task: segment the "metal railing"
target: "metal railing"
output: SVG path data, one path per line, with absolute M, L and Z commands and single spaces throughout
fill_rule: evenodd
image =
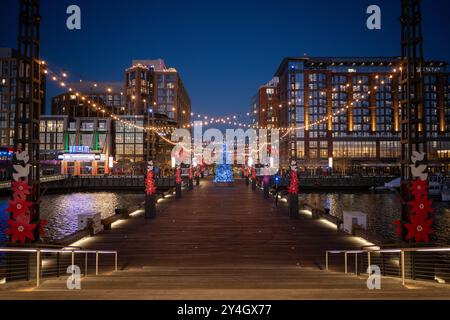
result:
M 94 273 L 99 276 L 101 267 L 102 272 L 118 270 L 118 256 L 117 251 L 93 250 L 84 250 L 72 247 L 67 247 L 60 249 L 50 248 L 34 248 L 0 247 L 0 283 L 4 284 L 15 281 L 36 281 L 36 287 L 39 287 L 43 279 L 59 277 L 63 275 L 72 274 L 68 272 L 68 267 L 73 266 L 79 266 L 81 275 L 85 277 L 89 274 Z M 104 257 L 102 261 L 99 260 Z
M 410 248 L 375 249 L 375 248 L 366 247 L 359 250 L 334 250 L 326 251 L 325 263 L 326 265 L 326 270 L 338 271 L 346 273 L 353 273 L 357 275 L 368 273 L 368 267 L 375 265 L 379 267 L 382 276 L 400 277 L 404 286 L 407 280 L 417 280 L 434 281 L 443 284 L 450 284 L 450 247 Z

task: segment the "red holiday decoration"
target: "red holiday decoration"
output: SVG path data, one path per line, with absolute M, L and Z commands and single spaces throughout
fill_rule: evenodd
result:
M 26 180 L 20 180 L 18 181 L 12 181 L 11 185 L 11 189 L 13 193 L 21 198 L 26 198 L 27 195 L 30 195 L 30 190 L 31 188 L 28 184 Z
M 46 220 L 40 220 L 39 225 L 39 233 L 40 237 L 44 237 L 45 235 L 45 233 L 44 226 L 48 224 L 48 221 Z
M 297 194 L 298 192 L 298 179 L 296 171 L 292 170 L 290 176 L 290 185 L 288 188 L 288 192 L 292 194 Z
M 395 225 L 396 225 L 396 233 L 398 236 L 402 236 L 403 232 L 402 223 L 400 220 L 397 220 L 392 223 Z
M 176 171 L 176 184 L 181 184 L 182 182 L 181 173 L 181 169 L 178 168 Z
M 405 224 L 406 229 L 407 227 L 408 233 L 405 240 L 408 240 L 414 238 L 416 242 L 424 241 L 425 242 L 429 242 L 429 235 L 431 232 L 432 219 L 426 219 L 422 217 L 415 216 L 411 216 L 411 223 L 409 224 Z
M 412 195 L 414 199 L 407 202 L 407 204 L 410 208 L 408 217 L 404 217 L 404 226 L 408 231 L 407 235 L 405 239 L 409 240 L 413 239 L 417 242 L 429 242 L 429 236 L 432 232 L 431 228 L 432 222 L 428 215 L 433 212 L 432 202 L 428 197 L 428 180 L 427 165 L 422 162 L 426 158 L 426 154 L 423 152 L 413 151 L 411 158 L 411 179 L 408 188 L 409 194 L 406 194 L 407 198 Z M 397 234 L 403 236 L 402 221 L 396 221 L 393 223 L 397 225 Z
M 15 163 L 13 167 L 15 172 L 13 175 L 14 180 L 11 184 L 11 189 L 13 193 L 12 198 L 9 202 L 9 207 L 5 210 L 11 213 L 12 218 L 7 221 L 10 227 L 4 232 L 11 236 L 11 242 L 15 243 L 19 241 L 24 244 L 27 239 L 35 240 L 32 231 L 36 228 L 36 224 L 30 224 L 31 219 L 30 214 L 30 209 L 34 203 L 28 201 L 27 197 L 31 194 L 31 187 L 28 183 L 27 177 L 29 170 L 29 158 L 28 153 L 26 150 L 22 152 L 18 151 L 15 155 Z
M 14 194 L 14 200 L 9 200 L 9 207 L 5 210 L 12 213 L 14 219 L 20 216 L 25 215 L 29 215 L 30 213 L 30 208 L 32 205 L 32 203 L 28 201 L 20 200 L 16 198 L 16 194 Z
M 413 181 L 409 187 L 410 190 L 412 195 L 416 198 L 419 197 L 427 196 L 428 192 L 428 183 L 426 180 L 424 181 L 420 179 L 417 179 Z
M 146 192 L 148 195 L 152 195 L 156 193 L 156 187 L 154 183 L 154 174 L 152 170 L 148 171 L 146 181 Z
M 5 234 L 11 235 L 11 243 L 15 243 L 18 241 L 25 244 L 26 239 L 34 240 L 34 236 L 32 232 L 36 226 L 35 224 L 30 224 L 30 216 L 22 215 L 24 216 L 19 217 L 15 220 L 11 219 L 7 220 L 7 224 L 11 227 L 5 230 Z
M 413 201 L 409 202 L 409 204 L 412 208 L 411 207 L 411 212 L 415 214 L 417 216 L 426 218 L 427 215 L 432 212 L 432 200 L 429 200 L 426 196 L 424 197 L 419 197 L 421 198 L 416 197 Z

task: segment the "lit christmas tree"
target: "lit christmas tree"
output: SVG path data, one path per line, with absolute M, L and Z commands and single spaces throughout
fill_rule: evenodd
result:
M 226 145 L 224 142 L 223 161 L 224 164 L 220 164 L 216 165 L 214 182 L 217 183 L 229 183 L 234 182 L 233 174 L 232 171 L 232 167 L 230 164 L 226 164 L 227 154 Z

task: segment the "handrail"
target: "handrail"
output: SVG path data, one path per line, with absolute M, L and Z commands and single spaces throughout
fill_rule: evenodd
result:
M 348 254 L 355 254 L 355 272 L 358 276 L 358 254 L 367 254 L 367 265 L 370 266 L 371 264 L 371 253 L 400 253 L 400 258 L 398 263 L 399 265 L 400 275 L 402 279 L 402 284 L 405 285 L 406 278 L 405 263 L 405 253 L 425 252 L 444 253 L 450 252 L 450 247 L 432 247 L 404 248 L 394 248 L 382 249 L 378 247 L 378 249 L 374 248 L 369 248 L 372 246 L 362 247 L 360 250 L 327 250 L 325 258 L 326 268 L 325 268 L 328 272 L 329 268 L 329 254 L 344 254 L 344 267 L 345 273 L 348 273 Z M 414 263 L 414 259 L 415 258 L 411 257 L 409 262 L 412 270 L 415 268 Z M 434 263 L 428 261 L 422 264 L 422 268 L 425 266 L 429 267 Z M 450 269 L 450 264 L 446 264 L 442 269 Z M 436 280 L 436 275 L 434 275 L 434 276 Z M 450 271 L 448 274 L 450 275 Z
M 40 286 L 41 279 L 42 265 L 43 260 L 41 254 L 50 253 L 56 253 L 58 258 L 58 264 L 59 262 L 59 254 L 67 253 L 71 254 L 71 265 L 75 265 L 75 254 L 83 254 L 85 258 L 84 263 L 85 272 L 85 276 L 87 276 L 88 266 L 87 266 L 89 254 L 95 254 L 95 274 L 99 276 L 99 259 L 100 255 L 114 255 L 114 270 L 118 272 L 118 255 L 117 251 L 111 250 L 89 250 L 83 249 L 76 247 L 71 247 L 67 246 L 59 249 L 53 248 L 34 248 L 30 247 L 26 248 L 10 247 L 0 247 L 0 253 L 36 253 L 36 287 Z M 15 271 L 11 269 L 6 271 L 13 272 Z M 58 265 L 58 276 L 59 274 L 59 263 Z
M 65 245 L 37 243 L 30 243 L 26 245 L 41 249 L 54 248 L 62 248 L 60 249 L 67 248 L 72 248 L 81 249 L 83 248 L 79 246 Z M 14 244 L 2 242 L 0 242 L 0 248 L 22 248 L 26 246 L 19 244 Z

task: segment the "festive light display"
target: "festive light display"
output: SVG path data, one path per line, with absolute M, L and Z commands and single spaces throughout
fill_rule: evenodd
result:
M 248 112 L 244 114 L 236 114 L 225 116 L 211 116 L 199 113 L 190 112 L 191 116 L 195 118 L 194 120 L 198 121 L 200 125 L 221 124 L 227 124 L 245 128 L 262 129 L 266 129 L 268 128 L 244 123 L 238 119 L 242 117 L 248 117 L 252 114 Z M 338 115 L 347 111 L 355 102 L 351 102 L 350 104 L 331 114 L 326 116 L 325 117 L 307 125 L 298 126 L 280 127 L 275 128 L 282 131 L 286 131 L 285 135 L 280 138 L 283 138 L 289 134 L 293 130 L 307 129 L 325 123 Z M 68 72 L 52 72 L 47 66 L 44 61 L 40 62 L 46 67 L 44 73 L 53 76 L 49 77 L 61 87 L 66 87 L 66 79 L 68 76 Z M 112 113 L 110 116 L 116 120 L 133 127 L 143 130 L 150 130 L 154 131 L 161 130 L 173 130 L 173 127 L 146 127 L 138 126 L 130 122 L 120 119 Z M 402 67 L 398 68 L 393 68 L 392 72 L 387 75 L 391 80 L 397 73 L 402 72 Z M 374 94 L 382 85 L 386 85 L 385 81 L 381 81 L 381 86 L 375 86 L 371 87 L 368 95 Z M 93 103 L 93 107 L 98 111 L 105 113 L 109 112 L 105 106 L 101 107 Z M 183 128 L 191 128 L 195 126 L 196 122 L 191 122 L 191 123 L 183 126 Z M 88 105 L 91 105 L 91 101 L 86 97 L 82 96 L 79 92 L 75 94 L 81 97 L 88 102 Z M 367 97 L 363 95 L 359 98 L 364 99 Z M 69 92 L 73 92 L 73 88 L 69 88 Z M 356 104 L 361 99 L 355 99 Z M 347 87 L 352 86 L 348 82 Z M 283 104 L 279 106 L 283 109 Z M 377 80 L 379 77 L 377 74 L 376 76 Z M 110 88 L 104 88 L 109 91 Z M 169 139 L 167 142 L 172 143 Z
M 232 170 L 232 166 L 227 164 L 221 164 L 216 166 L 214 182 L 217 183 L 227 183 L 234 182 L 234 180 Z
M 22 152 L 17 152 L 15 155 L 16 164 L 13 165 L 14 172 L 13 175 L 13 180 L 11 184 L 11 189 L 13 193 L 12 198 L 9 202 L 9 205 L 6 211 L 11 213 L 11 219 L 6 220 L 9 226 L 5 231 L 6 234 L 11 236 L 11 242 L 14 243 L 19 242 L 24 243 L 28 240 L 36 240 L 33 231 L 36 227 L 36 224 L 30 224 L 31 219 L 30 210 L 33 204 L 32 202 L 28 201 L 28 196 L 31 196 L 32 189 L 28 182 L 28 177 L 31 167 L 28 151 L 24 151 Z M 47 222 L 42 220 L 39 223 L 40 235 L 44 237 L 43 227 Z
M 298 194 L 299 190 L 299 182 L 297 174 L 297 164 L 295 160 L 292 160 L 291 163 L 290 180 L 290 184 L 288 188 L 288 193 L 293 194 Z
M 291 170 L 290 175 L 290 184 L 288 188 L 288 192 L 292 194 L 298 194 L 299 188 L 298 189 L 299 180 L 298 182 L 297 172 L 293 170 Z
M 410 209 L 410 216 L 409 221 L 403 222 L 399 220 L 393 222 L 396 226 L 396 232 L 399 236 L 403 236 L 403 225 L 407 231 L 405 239 L 408 240 L 414 240 L 417 242 L 429 242 L 432 231 L 431 227 L 433 222 L 428 216 L 433 212 L 432 201 L 428 197 L 428 167 L 424 164 L 419 163 L 425 159 L 425 153 L 414 151 L 411 160 L 412 164 L 410 165 L 412 178 L 408 183 L 409 194 L 414 198 L 408 202 Z
M 182 183 L 181 170 L 179 167 L 176 170 L 176 184 L 180 184 Z
M 153 170 L 148 170 L 146 180 L 146 194 L 148 195 L 152 195 L 156 193 L 156 188 L 154 180 L 154 174 Z

